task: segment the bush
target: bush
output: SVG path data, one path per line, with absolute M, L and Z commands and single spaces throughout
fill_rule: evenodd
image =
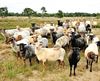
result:
M 95 28 L 100 28 L 100 24 L 99 24 L 95 26 L 97 27 Z

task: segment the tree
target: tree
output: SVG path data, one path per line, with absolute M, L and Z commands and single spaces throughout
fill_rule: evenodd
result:
M 60 10 L 59 9 L 56 15 L 57 17 L 62 18 L 64 15 L 64 13 Z
M 29 18 L 35 13 L 37 13 L 30 8 L 25 8 L 23 12 L 21 13 L 25 16 L 28 16 Z
M 42 14 L 42 18 L 44 16 L 47 11 L 45 7 L 44 6 L 41 8 Z
M 7 7 L 1 7 L 0 10 L 0 16 L 4 17 L 8 15 L 8 11 Z
M 97 13 L 96 18 L 99 19 L 100 19 L 100 13 Z

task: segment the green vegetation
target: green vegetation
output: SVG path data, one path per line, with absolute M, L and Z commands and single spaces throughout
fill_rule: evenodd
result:
M 27 60 L 26 65 L 26 67 L 21 59 L 17 59 L 15 55 L 12 51 L 10 47 L 10 45 L 7 45 L 1 42 L 4 40 L 2 36 L 0 34 L 0 81 L 100 81 L 100 77 L 99 79 L 100 73 L 100 61 L 99 62 L 98 64 L 93 63 L 93 71 L 91 74 L 88 69 L 87 71 L 85 68 L 85 66 L 86 62 L 83 54 L 85 53 L 81 52 L 81 59 L 78 65 L 77 72 L 76 70 L 77 76 L 75 77 L 69 77 L 69 66 L 67 58 L 67 53 L 68 55 L 69 50 L 66 51 L 65 62 L 65 66 L 64 68 L 60 67 L 58 67 L 58 63 L 56 62 L 46 62 L 46 67 L 44 71 L 43 70 L 44 67 L 43 67 L 42 63 L 38 64 L 33 58 L 32 64 L 33 62 L 32 66 L 29 66 L 29 62 Z M 43 24 L 45 22 L 50 23 L 48 22 L 52 22 L 57 23 L 57 21 L 59 18 L 51 17 L 47 18 L 49 17 L 39 18 L 41 17 L 33 17 L 30 19 L 27 17 L 6 17 L 4 18 L 0 18 L 0 28 L 7 28 L 5 29 L 15 28 L 17 24 L 18 25 L 21 27 L 31 27 L 31 23 L 35 22 L 38 25 Z M 99 35 L 100 34 L 100 30 L 96 28 L 94 32 Z M 75 18 L 66 17 L 68 18 L 63 17 L 65 18 L 60 18 L 61 20 L 71 19 Z M 99 23 L 98 26 L 99 28 L 100 24 L 100 20 L 93 18 Z M 52 44 L 50 39 L 49 42 L 49 47 L 52 47 Z M 91 21 L 91 18 L 87 18 L 85 19 L 90 19 Z M 76 17 L 75 19 L 77 19 Z M 100 59 L 99 57 L 99 61 Z M 88 76 L 89 75 L 91 76 Z
M 45 7 L 43 6 L 41 9 L 42 13 L 42 17 L 44 17 L 46 13 L 47 12 Z
M 21 27 L 31 27 L 31 23 L 33 23 L 33 22 L 37 24 L 35 25 L 40 25 L 44 23 L 45 22 L 49 23 L 52 22 L 56 23 L 58 18 L 48 18 L 48 17 L 41 19 L 43 18 L 37 17 L 33 17 L 30 19 L 27 17 L 7 17 L 3 18 L 0 18 L 0 28 L 10 29 L 11 28 L 16 28 L 17 24 L 18 25 Z
M 96 28 L 100 28 L 100 24 L 99 23 L 96 27 Z
M 8 11 L 7 7 L 1 7 L 0 10 L 0 16 L 2 16 L 3 17 L 8 16 Z
M 46 9 L 47 8 L 43 6 L 44 7 L 41 7 L 40 11 L 41 9 L 42 13 L 39 13 L 35 11 L 30 8 L 26 8 L 20 13 L 9 12 L 7 7 L 1 7 L 0 10 L 0 16 L 4 17 L 9 16 L 18 16 L 16 17 L 21 16 L 28 16 L 30 19 L 31 16 L 36 17 L 59 17 L 57 18 L 66 17 L 97 17 L 97 19 L 99 15 L 100 17 L 100 13 L 86 13 L 78 12 L 72 13 L 64 12 L 60 10 L 59 9 L 57 13 L 48 13 Z
M 60 18 L 64 17 L 64 14 L 60 9 L 56 15 L 59 19 Z
M 36 23 L 36 25 L 40 26 L 42 23 L 42 25 L 46 22 L 47 23 L 54 22 L 52 23 L 57 24 L 57 20 L 59 20 L 59 19 L 63 21 L 65 21 L 67 19 L 73 19 L 71 20 L 76 19 L 81 19 L 79 18 L 84 19 L 91 20 L 91 18 L 90 18 L 88 17 L 71 17 L 73 18 L 69 17 L 58 18 L 54 17 L 43 17 L 45 18 L 37 17 L 31 17 L 30 19 L 27 17 L 9 17 L 1 18 L 0 16 L 0 28 L 10 29 L 15 28 L 16 28 L 17 24 L 18 25 L 21 27 L 32 27 L 31 24 L 32 23 Z M 100 19 L 96 19 L 95 17 L 92 17 L 92 19 L 93 19 L 97 21 L 98 23 L 99 24 L 95 27 L 99 28 L 100 26 Z

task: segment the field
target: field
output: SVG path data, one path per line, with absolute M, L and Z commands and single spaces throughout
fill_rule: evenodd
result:
M 46 68 L 44 71 L 42 64 L 39 64 L 34 61 L 34 59 L 33 58 L 32 66 L 29 66 L 29 63 L 27 62 L 26 66 L 24 66 L 23 61 L 19 59 L 16 58 L 15 53 L 13 53 L 10 47 L 10 45 L 7 45 L 3 43 L 3 38 L 0 34 L 0 81 L 100 81 L 100 58 L 99 56 L 99 60 L 98 64 L 94 63 L 93 64 L 93 72 L 90 73 L 89 70 L 90 69 L 86 70 L 85 65 L 86 65 L 86 61 L 84 57 L 83 52 L 81 52 L 81 59 L 76 70 L 76 76 L 69 77 L 69 66 L 67 58 L 67 53 L 68 55 L 69 50 L 66 51 L 65 62 L 65 67 L 63 68 L 57 66 L 57 62 L 46 62 Z M 49 23 L 50 22 L 58 23 L 55 21 L 59 19 L 57 18 L 33 18 L 29 19 L 26 17 L 8 17 L 6 18 L 0 18 L 0 28 L 7 28 L 5 29 L 15 28 L 17 24 L 18 25 L 21 27 L 31 27 L 31 23 L 35 22 L 38 25 L 40 25 L 44 23 L 45 22 Z M 99 28 L 95 28 L 94 27 L 93 32 L 100 37 L 100 30 Z M 97 21 L 98 21 L 99 24 L 97 25 L 100 25 L 100 19 L 90 18 L 84 18 L 89 20 L 93 19 Z M 74 18 L 64 18 L 60 20 L 70 19 L 72 19 Z M 49 44 L 51 47 L 51 40 L 48 41 L 50 42 Z
M 53 22 L 55 25 L 57 23 L 57 19 L 58 21 L 59 19 L 63 21 L 67 19 L 75 20 L 78 19 L 83 19 L 90 20 L 90 21 L 94 20 L 98 22 L 98 26 L 100 27 L 100 19 L 98 19 L 94 17 L 69 17 L 65 18 L 67 17 L 62 18 L 48 17 L 40 18 L 42 17 L 33 17 L 29 19 L 28 17 L 9 17 L 1 18 L 0 16 L 0 28 L 11 29 L 9 28 L 14 28 L 18 25 L 21 27 L 31 27 L 31 23 L 36 23 L 36 25 L 40 26 L 44 24 L 45 22 L 48 23 Z

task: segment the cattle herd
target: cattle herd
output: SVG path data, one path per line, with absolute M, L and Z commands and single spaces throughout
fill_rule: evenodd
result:
M 0 33 L 4 36 L 4 42 L 11 45 L 11 49 L 16 53 L 16 57 L 21 59 L 25 62 L 26 59 L 28 59 L 31 67 L 32 63 L 32 59 L 34 58 L 39 64 L 40 60 L 43 64 L 44 67 L 46 61 L 58 61 L 59 65 L 63 66 L 64 68 L 65 62 L 64 57 L 67 56 L 68 58 L 70 68 L 70 72 L 69 76 L 73 75 L 72 74 L 72 67 L 74 70 L 74 75 L 76 75 L 75 70 L 77 66 L 77 64 L 80 60 L 80 51 L 82 51 L 84 52 L 84 56 L 86 59 L 86 70 L 90 65 L 90 72 L 92 72 L 92 66 L 93 62 L 98 62 L 99 51 L 98 51 L 100 44 L 99 38 L 92 32 L 93 26 L 94 28 L 97 23 L 94 20 L 94 24 L 91 24 L 91 22 L 86 20 L 76 21 L 78 22 L 74 21 L 70 22 L 71 21 L 67 20 L 64 22 L 60 22 L 62 21 L 58 20 L 58 24 L 56 25 L 53 24 L 53 22 L 49 24 L 45 24 L 41 27 L 36 27 L 35 25 L 30 28 L 22 28 L 18 26 L 17 25 L 15 29 L 0 29 Z M 50 47 L 49 43 L 53 44 Z M 67 54 L 66 55 L 66 50 L 69 53 Z

